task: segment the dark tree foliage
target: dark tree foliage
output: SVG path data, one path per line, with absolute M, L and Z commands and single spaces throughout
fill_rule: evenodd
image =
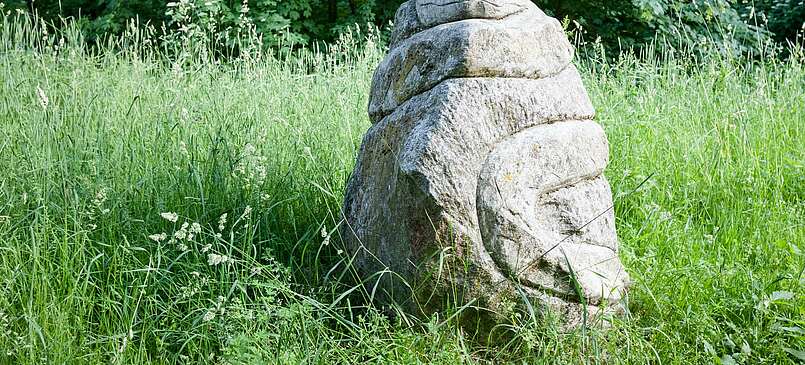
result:
M 571 30 L 581 31 L 587 40 L 599 39 L 609 49 L 639 47 L 659 35 L 667 40 L 693 45 L 703 38 L 726 44 L 732 51 L 744 52 L 756 44 L 759 35 L 766 36 L 765 29 L 770 30 L 778 41 L 794 40 L 802 30 L 805 19 L 805 3 L 801 0 L 543 0 L 532 0 L 550 14 L 568 20 Z M 331 41 L 350 26 L 372 24 L 383 27 L 393 20 L 394 13 L 403 0 L 248 0 L 248 16 L 261 34 L 291 36 L 301 43 L 316 41 Z M 6 6 L 35 9 L 43 18 L 56 21 L 60 17 L 82 17 L 88 36 L 119 32 L 130 18 L 138 17 L 141 24 L 148 22 L 157 25 L 170 22 L 166 14 L 169 2 L 157 0 L 5 0 Z M 196 8 L 215 7 L 221 19 L 217 23 L 223 27 L 236 25 L 240 18 L 243 0 L 182 0 L 192 2 Z
M 794 41 L 803 42 L 802 33 L 805 32 L 805 0 L 755 0 L 753 1 L 742 1 L 739 6 L 742 18 L 746 21 L 753 24 L 763 25 L 767 24 L 769 31 L 773 32 L 774 38 L 778 41 Z
M 748 52 L 759 46 L 758 39 L 764 39 L 769 35 L 768 31 L 742 17 L 740 12 L 744 7 L 733 0 L 628 0 L 624 1 L 598 0 L 577 0 L 573 1 L 553 0 L 533 0 L 548 12 L 559 18 L 572 20 L 589 41 L 593 37 L 599 37 L 608 49 L 639 47 L 657 37 L 663 37 L 671 46 L 696 47 L 704 40 L 709 40 L 711 44 L 719 45 L 720 51 L 741 54 Z
M 161 24 L 165 18 L 166 2 L 162 0 L 14 0 L 6 1 L 0 0 L 0 3 L 4 3 L 8 8 L 25 9 L 58 26 L 61 18 L 72 18 L 81 21 L 86 36 L 92 41 L 98 34 L 119 33 L 130 19 L 139 19 L 140 24 L 152 23 Z

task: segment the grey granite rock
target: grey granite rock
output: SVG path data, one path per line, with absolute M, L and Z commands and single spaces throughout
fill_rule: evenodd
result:
M 375 123 L 366 134 L 345 196 L 342 236 L 357 268 L 379 300 L 392 301 L 415 313 L 440 310 L 446 301 L 486 308 L 475 316 L 468 310 L 467 319 L 492 323 L 509 316 L 526 297 L 532 304 L 562 315 L 569 327 L 580 323 L 586 310 L 591 316 L 617 312 L 629 279 L 619 259 L 610 188 L 603 174 L 608 162 L 608 144 L 603 129 L 593 121 L 595 113 L 576 68 L 570 63 L 573 52 L 557 22 L 529 5 L 518 11 L 519 1 L 499 1 L 512 7 L 484 8 L 481 1 L 410 0 L 398 12 L 397 42 L 375 76 L 369 109 Z M 450 10 L 420 20 L 435 6 Z

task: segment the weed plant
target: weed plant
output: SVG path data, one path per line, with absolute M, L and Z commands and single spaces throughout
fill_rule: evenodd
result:
M 73 25 L 54 31 L 29 17 L 5 14 L 0 25 L 0 364 L 125 363 L 329 363 L 740 364 L 792 364 L 805 361 L 805 75 L 802 51 L 794 49 L 789 59 L 740 60 L 720 56 L 700 59 L 681 53 L 625 54 L 613 59 L 591 54 L 579 64 L 612 146 L 612 162 L 607 172 L 614 188 L 622 257 L 634 280 L 628 301 L 629 312 L 607 328 L 586 328 L 563 334 L 555 324 L 512 317 L 513 337 L 508 343 L 488 347 L 472 341 L 454 321 L 455 307 L 429 318 L 388 317 L 370 303 L 362 286 L 354 285 L 347 255 L 339 248 L 340 203 L 363 134 L 369 126 L 366 107 L 372 72 L 385 50 L 370 32 L 368 44 L 357 45 L 368 34 L 355 34 L 328 48 L 275 55 L 247 47 L 235 60 L 219 61 L 208 44 L 156 42 L 151 32 L 136 27 L 89 50 Z

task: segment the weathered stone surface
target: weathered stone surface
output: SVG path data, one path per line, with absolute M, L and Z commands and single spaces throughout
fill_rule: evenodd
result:
M 507 16 L 529 9 L 534 9 L 537 7 L 529 0 L 469 0 L 465 1 L 447 0 L 416 0 L 416 9 L 419 20 L 423 27 L 431 27 L 442 24 L 467 19 L 501 19 Z
M 530 0 L 476 0 L 466 1 L 444 0 L 421 0 L 407 2 L 401 5 L 395 16 L 395 26 L 392 33 L 391 44 L 392 50 L 399 43 L 418 31 L 441 24 L 468 19 L 501 19 L 507 16 L 528 10 L 542 13 Z
M 416 8 L 416 4 L 412 1 L 409 1 L 402 4 L 395 14 L 394 27 L 391 38 L 390 49 L 396 48 L 398 44 L 408 38 L 413 34 L 422 30 L 422 26 L 419 20 Z
M 602 300 L 619 301 L 621 296 L 620 290 L 625 284 L 625 271 L 619 262 L 610 187 L 601 175 L 607 164 L 608 146 L 603 130 L 596 123 L 571 121 L 530 128 L 499 143 L 489 155 L 479 178 L 477 203 L 482 239 L 496 263 L 508 276 L 517 278 L 528 285 L 565 297 L 571 297 L 578 294 L 566 277 L 574 274 L 588 303 L 598 305 Z
M 370 98 L 369 114 L 374 122 L 388 114 L 408 99 L 431 88 L 446 79 L 460 77 L 496 77 L 537 79 L 553 75 L 564 69 L 571 62 L 574 52 L 558 21 L 547 16 L 538 9 L 532 8 L 500 20 L 470 19 L 440 25 L 417 33 L 395 45 L 375 73 Z M 409 13 L 411 4 L 402 7 Z
M 608 163 L 608 144 L 603 129 L 592 120 L 595 113 L 577 70 L 570 63 L 571 51 L 562 33 L 545 27 L 542 40 L 523 41 L 535 25 L 552 23 L 540 12 L 487 13 L 471 11 L 481 2 L 456 0 L 459 17 L 502 17 L 498 20 L 454 20 L 408 36 L 393 49 L 378 70 L 373 87 L 370 107 L 375 123 L 365 135 L 354 172 L 348 184 L 344 206 L 345 223 L 341 232 L 348 249 L 355 254 L 355 264 L 380 299 L 393 300 L 414 312 L 438 310 L 445 299 L 490 309 L 485 318 L 507 317 L 525 295 L 532 303 L 561 314 L 571 326 L 581 321 L 584 305 L 592 316 L 616 311 L 629 279 L 619 260 L 610 187 L 602 174 Z M 402 6 L 397 17 L 408 16 L 421 4 L 453 4 L 449 1 L 412 0 Z M 487 47 L 469 47 L 479 36 Z M 502 48 L 515 53 L 511 58 L 502 56 Z M 526 43 L 528 52 L 517 48 Z

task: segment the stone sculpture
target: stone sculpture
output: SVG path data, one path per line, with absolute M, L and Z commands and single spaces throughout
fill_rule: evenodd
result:
M 389 53 L 376 70 L 370 96 L 369 114 L 373 124 L 364 139 L 346 194 L 342 237 L 368 287 L 382 300 L 391 300 L 416 313 L 437 310 L 448 300 L 482 310 L 488 320 L 507 316 L 527 299 L 533 305 L 562 315 L 569 326 L 579 324 L 586 310 L 590 317 L 617 311 L 629 280 L 619 258 L 610 185 L 602 174 L 608 163 L 608 142 L 602 128 L 593 121 L 595 112 L 572 60 L 574 51 L 558 21 L 548 16 L 528 0 L 409 0 L 398 10 Z

